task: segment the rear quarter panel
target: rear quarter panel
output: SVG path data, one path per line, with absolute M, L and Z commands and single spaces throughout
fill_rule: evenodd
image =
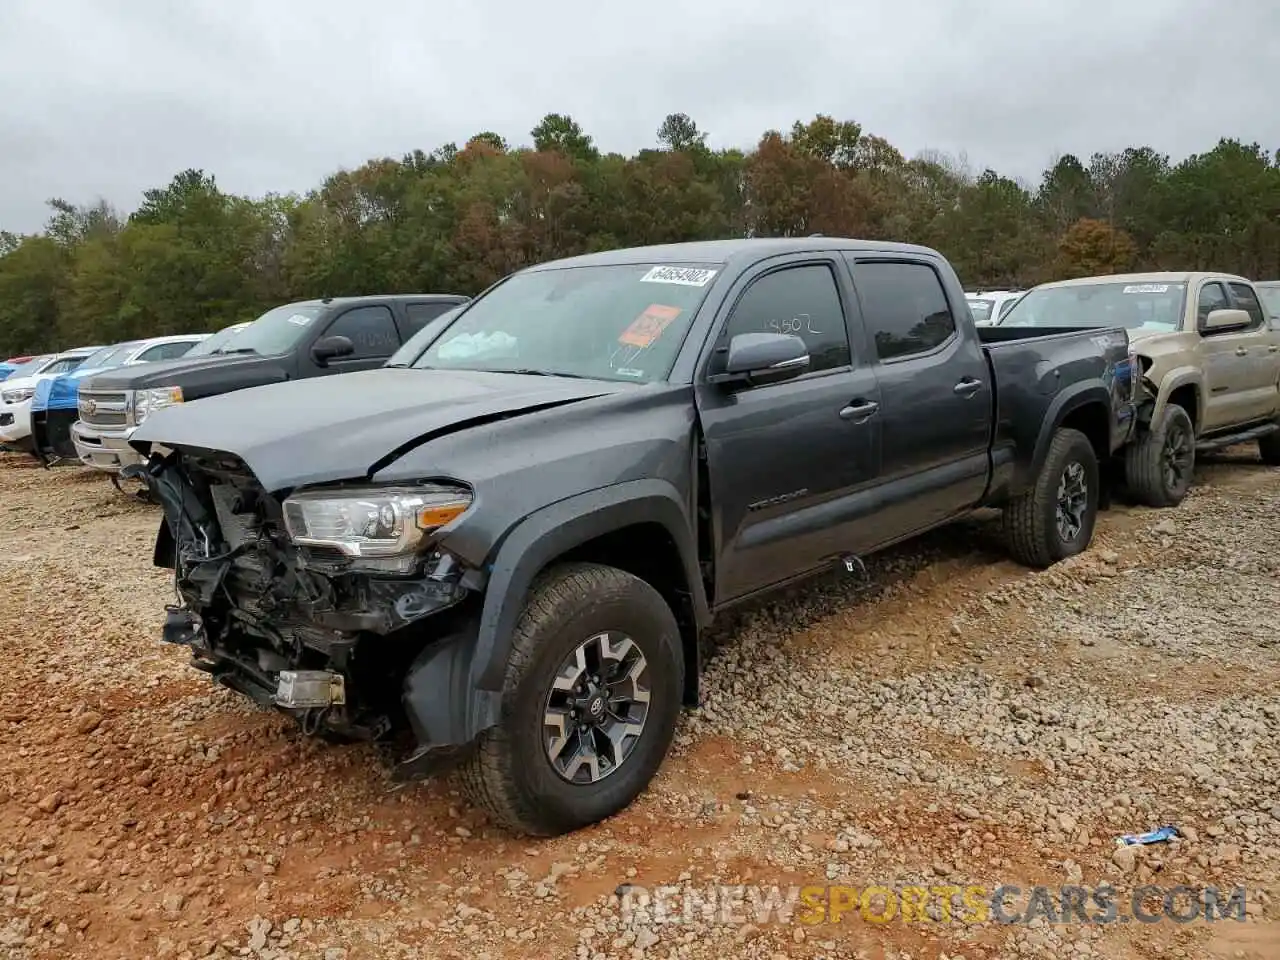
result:
M 1128 361 L 1128 336 L 1122 328 L 1045 333 L 1041 330 L 1025 329 L 1025 338 L 1003 339 L 1018 334 L 1018 328 L 1001 328 L 1001 341 L 986 346 L 996 385 L 993 463 L 1010 465 L 993 478 L 992 493 L 996 500 L 1020 493 L 1031 485 L 1045 456 L 1054 431 L 1074 411 L 1087 404 L 1099 404 L 1106 413 L 1105 448 L 1109 455 L 1128 440 L 1136 422 L 1130 397 L 1132 373 Z

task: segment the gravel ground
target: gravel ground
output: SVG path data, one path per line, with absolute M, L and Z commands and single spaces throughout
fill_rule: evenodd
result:
M 149 561 L 159 510 L 123 497 L 99 476 L 75 469 L 47 472 L 6 454 L 0 462 L 0 957 L 58 957 L 451 958 L 894 958 L 1280 958 L 1280 554 L 1280 473 L 1243 451 L 1203 466 L 1195 493 L 1177 511 L 1113 510 L 1103 516 L 1092 551 L 1046 572 L 1030 573 L 1003 559 L 989 522 L 960 524 L 876 559 L 867 581 L 832 579 L 789 594 L 719 626 L 702 708 L 684 716 L 675 751 L 648 792 L 623 815 L 569 837 L 534 842 L 504 834 L 463 804 L 450 781 L 391 785 L 368 747 L 327 747 L 303 740 L 289 723 L 212 687 L 157 637 L 170 583 Z M 917 921 L 874 922 L 853 908 L 839 924 L 811 924 L 758 910 L 769 889 L 832 884 L 849 887 L 1114 885 L 1122 908 L 1139 885 L 1246 888 L 1247 922 L 1125 924 L 946 922 L 942 894 Z M 641 895 L 668 886 L 700 895 L 687 914 L 672 922 Z M 1168 844 L 1117 850 L 1115 836 L 1176 823 L 1184 836 Z M 743 904 L 713 899 L 719 885 L 743 885 Z

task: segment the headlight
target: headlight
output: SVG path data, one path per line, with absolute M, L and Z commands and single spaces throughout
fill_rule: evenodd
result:
M 182 389 L 176 386 L 141 390 L 136 392 L 134 400 L 134 424 L 140 424 L 151 412 L 184 402 Z
M 462 487 L 428 484 L 415 487 L 372 487 L 325 491 L 304 491 L 288 498 L 283 505 L 285 524 L 290 537 L 295 544 L 333 548 L 350 557 L 373 558 L 412 557 L 432 532 L 454 520 L 470 507 L 473 497 L 470 491 Z
M 0 392 L 0 399 L 9 404 L 15 404 L 23 402 L 30 399 L 34 395 L 35 389 L 29 387 Z

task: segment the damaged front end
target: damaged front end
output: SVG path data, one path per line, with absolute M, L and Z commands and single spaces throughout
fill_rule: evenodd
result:
M 401 747 L 402 756 L 421 755 L 427 734 L 406 691 L 416 667 L 439 644 L 468 632 L 479 603 L 478 575 L 437 543 L 439 533 L 471 507 L 472 491 L 454 482 L 395 486 L 328 486 L 300 490 L 280 501 L 265 490 L 241 458 L 217 451 L 178 449 L 125 471 L 143 482 L 164 509 L 165 519 L 156 547 L 156 564 L 173 569 L 178 603 L 168 608 L 163 639 L 191 647 L 192 664 L 233 690 L 294 716 L 306 732 L 335 740 L 375 740 Z

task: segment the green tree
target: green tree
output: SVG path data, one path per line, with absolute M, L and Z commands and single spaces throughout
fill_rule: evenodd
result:
M 596 160 L 600 153 L 594 145 L 591 137 L 585 134 L 579 124 L 566 115 L 551 113 L 545 116 L 531 132 L 536 151 L 556 151 L 572 159 L 587 162 Z

